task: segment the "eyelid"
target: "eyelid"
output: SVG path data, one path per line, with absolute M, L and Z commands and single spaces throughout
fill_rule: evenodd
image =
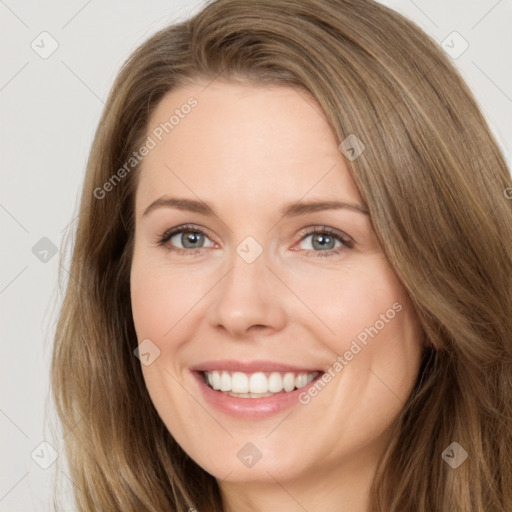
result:
M 298 242 L 302 241 L 305 238 L 316 233 L 326 233 L 334 236 L 338 238 L 347 248 L 352 248 L 355 244 L 355 240 L 346 233 L 338 229 L 327 226 L 317 225 L 313 225 L 302 229 L 299 233 L 300 238 Z M 317 252 L 323 252 L 321 251 L 314 251 Z
M 183 224 L 166 230 L 162 233 L 158 235 L 154 243 L 159 246 L 164 246 L 168 243 L 171 238 L 177 234 L 187 231 L 197 232 L 202 234 L 208 238 L 212 243 L 216 244 L 208 229 L 198 225 L 192 224 Z M 176 247 L 173 246 L 170 250 L 178 252 L 185 252 L 189 254 L 200 250 L 204 248 L 193 248 L 191 249 Z
M 294 246 L 303 241 L 306 237 L 311 236 L 317 233 L 325 233 L 333 236 L 341 242 L 342 246 L 335 249 L 331 249 L 323 251 L 303 250 L 300 252 L 313 253 L 312 256 L 327 256 L 335 254 L 353 247 L 355 242 L 354 239 L 341 230 L 327 226 L 317 225 L 312 225 L 301 229 L 297 235 L 300 238 L 295 242 Z M 208 238 L 213 244 L 217 244 L 207 228 L 193 224 L 183 224 L 167 230 L 156 239 L 156 244 L 160 246 L 165 246 L 170 239 L 177 234 L 187 231 L 197 232 L 202 234 Z M 167 249 L 170 251 L 191 255 L 198 253 L 203 249 L 208 249 L 212 247 L 188 248 L 173 247 Z
M 210 238 L 210 233 L 208 229 L 200 225 L 192 224 L 186 223 L 188 224 L 182 224 L 168 229 L 164 231 L 161 237 L 168 237 L 180 232 L 185 231 L 195 231 L 200 232 L 206 235 Z
M 354 241 L 349 235 L 339 230 L 332 228 L 315 226 L 301 236 L 298 242 L 293 246 L 291 250 L 301 253 L 302 256 L 308 258 L 322 258 L 341 257 L 346 252 L 350 250 L 354 247 Z M 308 237 L 316 234 L 317 233 L 327 234 L 339 240 L 340 246 L 330 249 L 323 250 L 303 249 L 294 248 Z

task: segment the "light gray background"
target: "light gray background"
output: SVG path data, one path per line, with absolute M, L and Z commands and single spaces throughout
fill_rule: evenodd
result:
M 86 0 L 34 2 L 30 1 L 0 0 L 0 36 L 3 49 L 0 80 L 1 130 L 1 170 L 0 221 L 2 228 L 2 262 L 0 268 L 0 306 L 2 325 L 0 420 L 0 511 L 18 512 L 50 510 L 50 490 L 55 464 L 46 469 L 39 467 L 52 461 L 52 449 L 40 442 L 47 440 L 60 451 L 45 423 L 52 338 L 60 299 L 56 294 L 59 254 L 45 253 L 50 243 L 40 240 L 45 236 L 61 252 L 64 234 L 73 229 L 80 188 L 93 135 L 110 86 L 123 61 L 141 43 L 159 28 L 190 16 L 202 6 L 204 2 L 179 0 L 133 2 Z M 382 0 L 415 21 L 440 44 L 455 30 L 468 42 L 469 48 L 454 61 L 476 96 L 510 163 L 512 146 L 512 0 Z M 58 43 L 57 51 L 43 59 L 31 45 L 43 54 L 51 49 L 52 39 Z M 447 43 L 460 51 L 460 41 L 450 36 Z M 68 268 L 69 257 L 64 257 L 63 267 Z M 39 36 L 45 30 L 51 36 Z

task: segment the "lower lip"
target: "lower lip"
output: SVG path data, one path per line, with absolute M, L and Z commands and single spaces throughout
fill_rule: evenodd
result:
M 298 398 L 301 393 L 307 392 L 308 388 L 314 385 L 322 375 L 322 372 L 310 383 L 302 388 L 289 392 L 281 392 L 269 397 L 255 398 L 240 398 L 230 396 L 222 392 L 216 391 L 206 385 L 201 372 L 193 371 L 192 373 L 198 382 L 201 391 L 207 402 L 220 411 L 229 415 L 240 418 L 253 419 L 262 419 L 270 417 L 299 403 Z

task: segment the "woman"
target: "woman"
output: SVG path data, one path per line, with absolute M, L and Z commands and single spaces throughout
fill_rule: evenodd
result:
M 503 158 L 470 92 L 441 50 L 407 19 L 369 0 L 261 1 L 217 0 L 188 21 L 160 31 L 135 52 L 121 70 L 111 92 L 95 138 L 86 174 L 69 283 L 57 330 L 52 371 L 53 385 L 79 510 L 167 511 L 290 510 L 412 511 L 506 511 L 512 506 L 512 285 L 512 203 L 506 198 L 512 182 Z

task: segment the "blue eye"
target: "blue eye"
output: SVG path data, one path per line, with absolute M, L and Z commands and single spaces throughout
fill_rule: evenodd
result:
M 340 231 L 325 227 L 316 227 L 308 232 L 300 240 L 299 245 L 307 241 L 306 246 L 300 247 L 300 250 L 308 251 L 314 253 L 311 255 L 322 257 L 336 255 L 345 250 L 352 248 L 354 244 L 352 239 L 347 235 Z
M 200 249 L 210 247 L 214 245 L 210 238 L 205 234 L 203 230 L 193 226 L 181 226 L 167 231 L 159 238 L 158 243 L 161 246 L 168 245 L 169 250 L 190 254 L 195 252 Z
M 353 247 L 354 243 L 350 237 L 341 231 L 326 227 L 316 227 L 304 233 L 298 244 L 300 251 L 305 252 L 309 256 L 317 256 L 324 257 L 337 255 L 344 251 Z M 215 244 L 207 235 L 204 230 L 192 225 L 184 225 L 168 230 L 158 238 L 157 245 L 166 247 L 169 251 L 173 251 L 185 255 L 194 255 L 200 252 L 201 249 L 213 247 Z
M 199 231 L 195 230 L 182 230 L 169 238 L 169 242 L 174 246 L 180 247 L 180 248 L 193 249 L 205 247 L 205 241 L 209 239 L 205 234 Z M 180 243 L 181 247 L 179 245 Z
M 331 250 L 337 248 L 342 245 L 342 242 L 334 236 L 330 234 L 322 233 L 315 233 L 308 235 L 302 239 L 302 243 L 309 238 L 311 239 L 310 244 L 311 248 L 315 250 L 322 250 L 320 251 Z

